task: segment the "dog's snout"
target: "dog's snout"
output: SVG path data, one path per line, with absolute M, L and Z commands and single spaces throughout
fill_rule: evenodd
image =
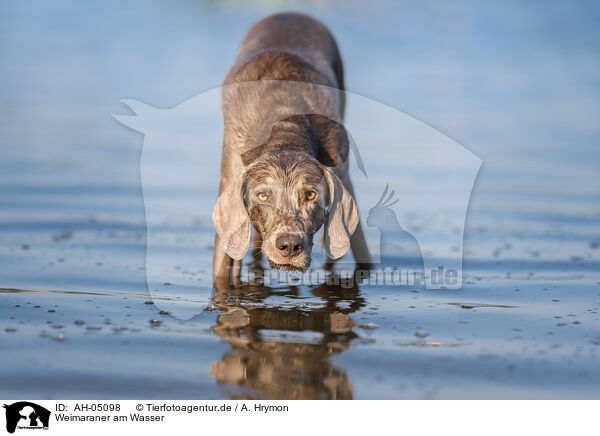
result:
M 303 246 L 302 239 L 298 236 L 283 234 L 278 236 L 275 242 L 275 245 L 280 255 L 284 257 L 289 258 L 293 257 L 299 254 L 303 251 Z

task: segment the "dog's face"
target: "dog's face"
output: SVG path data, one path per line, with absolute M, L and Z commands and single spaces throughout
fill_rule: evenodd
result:
M 273 268 L 305 271 L 310 265 L 314 234 L 325 224 L 325 249 L 331 258 L 341 257 L 350 246 L 349 239 L 359 221 L 354 200 L 338 178 L 330 170 L 305 153 L 293 151 L 280 151 L 264 155 L 246 169 L 239 180 L 234 181 L 220 196 L 213 214 L 213 221 L 226 252 L 234 259 L 241 259 L 248 249 L 250 237 L 250 224 L 261 234 L 263 252 Z
M 325 171 L 316 161 L 305 154 L 296 152 L 284 153 L 267 154 L 246 171 L 243 198 L 252 225 L 262 237 L 262 250 L 268 260 L 271 267 L 280 269 L 305 271 L 310 265 L 314 235 L 324 222 L 329 193 L 325 181 Z

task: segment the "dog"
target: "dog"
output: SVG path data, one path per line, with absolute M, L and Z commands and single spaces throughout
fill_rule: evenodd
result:
M 310 265 L 314 234 L 324 225 L 324 248 L 330 261 L 339 258 L 351 247 L 357 265 L 370 265 L 370 256 L 359 219 L 353 188 L 348 173 L 349 137 L 342 124 L 345 107 L 343 65 L 336 42 L 327 28 L 314 18 L 298 13 L 279 13 L 262 19 L 250 28 L 243 39 L 238 54 L 223 83 L 222 92 L 222 106 L 224 129 L 219 196 L 211 217 L 216 230 L 213 269 L 214 277 L 229 277 L 235 282 L 241 267 L 241 261 L 249 247 L 253 226 L 256 247 L 260 248 L 273 269 L 306 271 Z

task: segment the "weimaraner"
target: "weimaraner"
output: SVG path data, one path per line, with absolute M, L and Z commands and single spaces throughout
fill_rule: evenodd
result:
M 341 258 L 351 246 L 356 264 L 368 266 L 371 261 L 361 226 L 348 171 L 349 140 L 342 123 L 345 103 L 342 61 L 335 41 L 325 26 L 309 16 L 295 13 L 282 13 L 269 16 L 254 24 L 245 35 L 235 61 L 224 81 L 222 92 L 222 108 L 224 119 L 224 134 L 219 195 L 212 217 L 216 230 L 213 272 L 215 279 L 224 278 L 238 284 L 241 261 L 250 246 L 251 226 L 255 229 L 255 246 L 260 247 L 272 268 L 306 271 L 310 265 L 314 234 L 324 225 L 323 245 L 329 259 Z

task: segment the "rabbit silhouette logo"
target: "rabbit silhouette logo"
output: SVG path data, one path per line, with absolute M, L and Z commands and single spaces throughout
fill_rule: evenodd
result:
M 45 408 L 34 403 L 22 401 L 7 405 L 2 405 L 6 410 L 6 429 L 10 434 L 14 433 L 16 429 L 48 429 L 51 412 Z

